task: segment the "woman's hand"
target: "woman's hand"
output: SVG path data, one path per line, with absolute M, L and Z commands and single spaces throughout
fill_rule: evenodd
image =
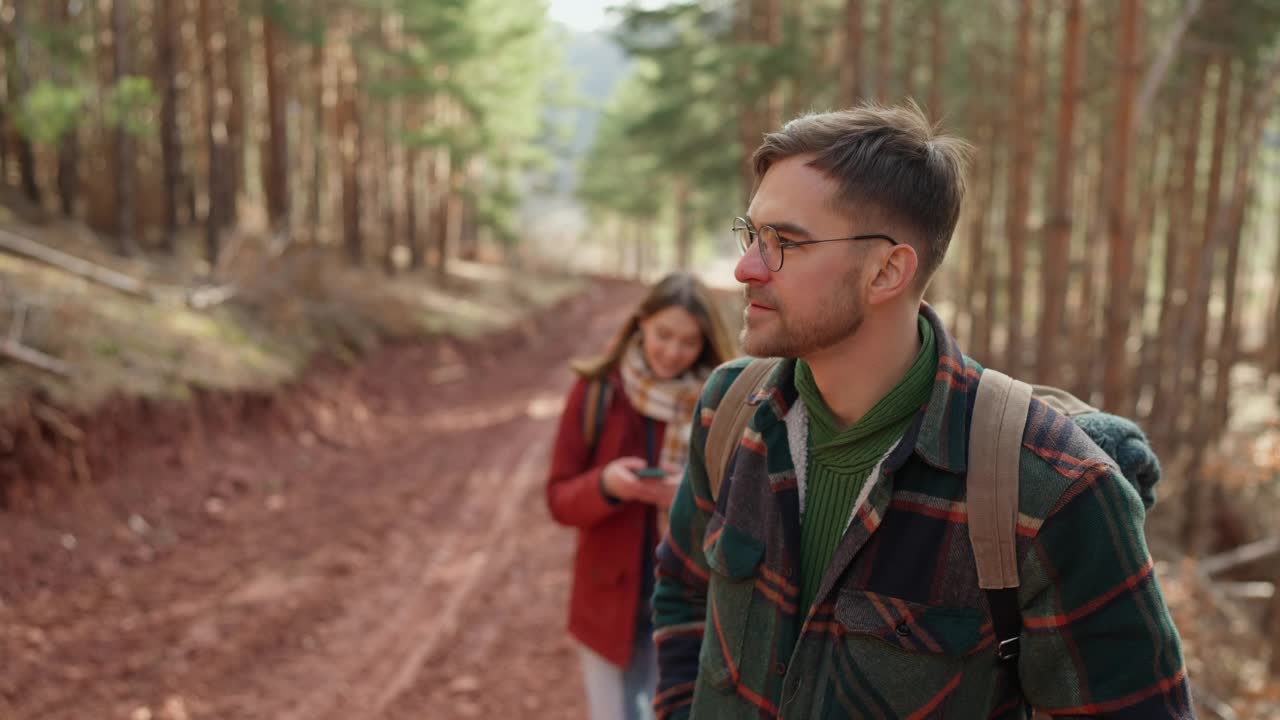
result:
M 683 474 L 683 468 L 664 464 L 663 469 L 667 474 L 662 478 L 638 478 L 635 472 L 648 466 L 643 459 L 636 457 L 623 457 L 610 462 L 603 471 L 602 484 L 605 491 L 609 496 L 618 500 L 640 502 L 657 506 L 665 510 L 670 506 Z
M 659 479 L 649 480 L 648 483 L 655 494 L 655 500 L 651 503 L 663 510 L 669 510 L 672 503 L 682 481 L 684 473 L 684 467 L 663 463 L 662 468 L 666 473 L 666 477 Z

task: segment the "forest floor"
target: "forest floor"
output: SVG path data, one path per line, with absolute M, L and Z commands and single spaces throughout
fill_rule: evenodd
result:
M 124 405 L 120 417 L 94 416 L 160 442 L 137 443 L 85 486 L 70 487 L 54 501 L 0 514 L 0 658 L 0 719 L 64 718 L 262 718 L 272 720 L 338 718 L 579 718 L 582 691 L 574 652 L 563 630 L 573 536 L 550 522 L 541 498 L 549 447 L 568 383 L 567 358 L 597 349 L 637 297 L 632 285 L 597 283 L 511 329 L 469 341 L 447 338 L 387 345 L 354 367 L 323 363 L 287 389 L 272 395 L 224 394 L 205 396 L 182 417 Z

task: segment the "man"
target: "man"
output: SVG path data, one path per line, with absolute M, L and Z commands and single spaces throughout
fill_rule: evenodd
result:
M 966 523 L 965 487 L 969 421 L 981 367 L 965 356 L 922 297 L 943 258 L 960 212 L 966 144 L 935 133 L 917 107 L 868 107 L 803 117 L 767 137 L 754 156 L 757 185 L 749 210 L 735 225 L 744 253 L 734 272 L 747 296 L 743 349 L 752 356 L 785 358 L 766 380 L 750 422 L 716 493 L 707 480 L 706 434 L 722 397 L 746 364 L 744 359 L 721 367 L 706 384 L 693 428 L 689 468 L 671 510 L 670 533 L 660 547 L 654 605 L 660 672 L 655 708 L 659 718 L 1025 718 L 1028 704 L 1058 717 L 1191 718 L 1193 714 L 1179 641 L 1157 583 L 1143 536 L 1143 502 L 1109 459 L 1078 427 L 1040 401 L 1032 401 L 1021 451 L 1017 540 L 1022 628 L 1017 662 L 999 661 L 988 602 L 979 586 Z

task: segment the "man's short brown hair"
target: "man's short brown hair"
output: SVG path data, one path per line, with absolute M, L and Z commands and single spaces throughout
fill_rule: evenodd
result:
M 839 185 L 837 208 L 853 216 L 875 216 L 915 231 L 919 241 L 911 243 L 920 254 L 920 280 L 927 281 L 941 264 L 956 225 L 965 191 L 964 171 L 971 149 L 966 141 L 939 133 L 915 103 L 900 106 L 860 105 L 847 110 L 805 115 L 789 122 L 779 131 L 767 134 L 753 157 L 756 186 L 774 163 L 790 157 L 811 154 L 815 156 L 808 164 L 835 179 Z

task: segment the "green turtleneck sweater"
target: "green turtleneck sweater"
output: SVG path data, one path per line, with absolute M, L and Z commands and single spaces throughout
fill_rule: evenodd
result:
M 922 347 L 915 361 L 901 381 L 869 411 L 851 426 L 843 429 L 824 401 L 808 365 L 803 361 L 797 362 L 794 377 L 796 387 L 809 415 L 805 503 L 801 529 L 800 594 L 799 617 L 806 617 L 826 570 L 849 522 L 854 505 L 870 472 L 902 436 L 915 414 L 929 399 L 937 365 L 936 343 L 932 327 L 920 316 L 919 327 Z

